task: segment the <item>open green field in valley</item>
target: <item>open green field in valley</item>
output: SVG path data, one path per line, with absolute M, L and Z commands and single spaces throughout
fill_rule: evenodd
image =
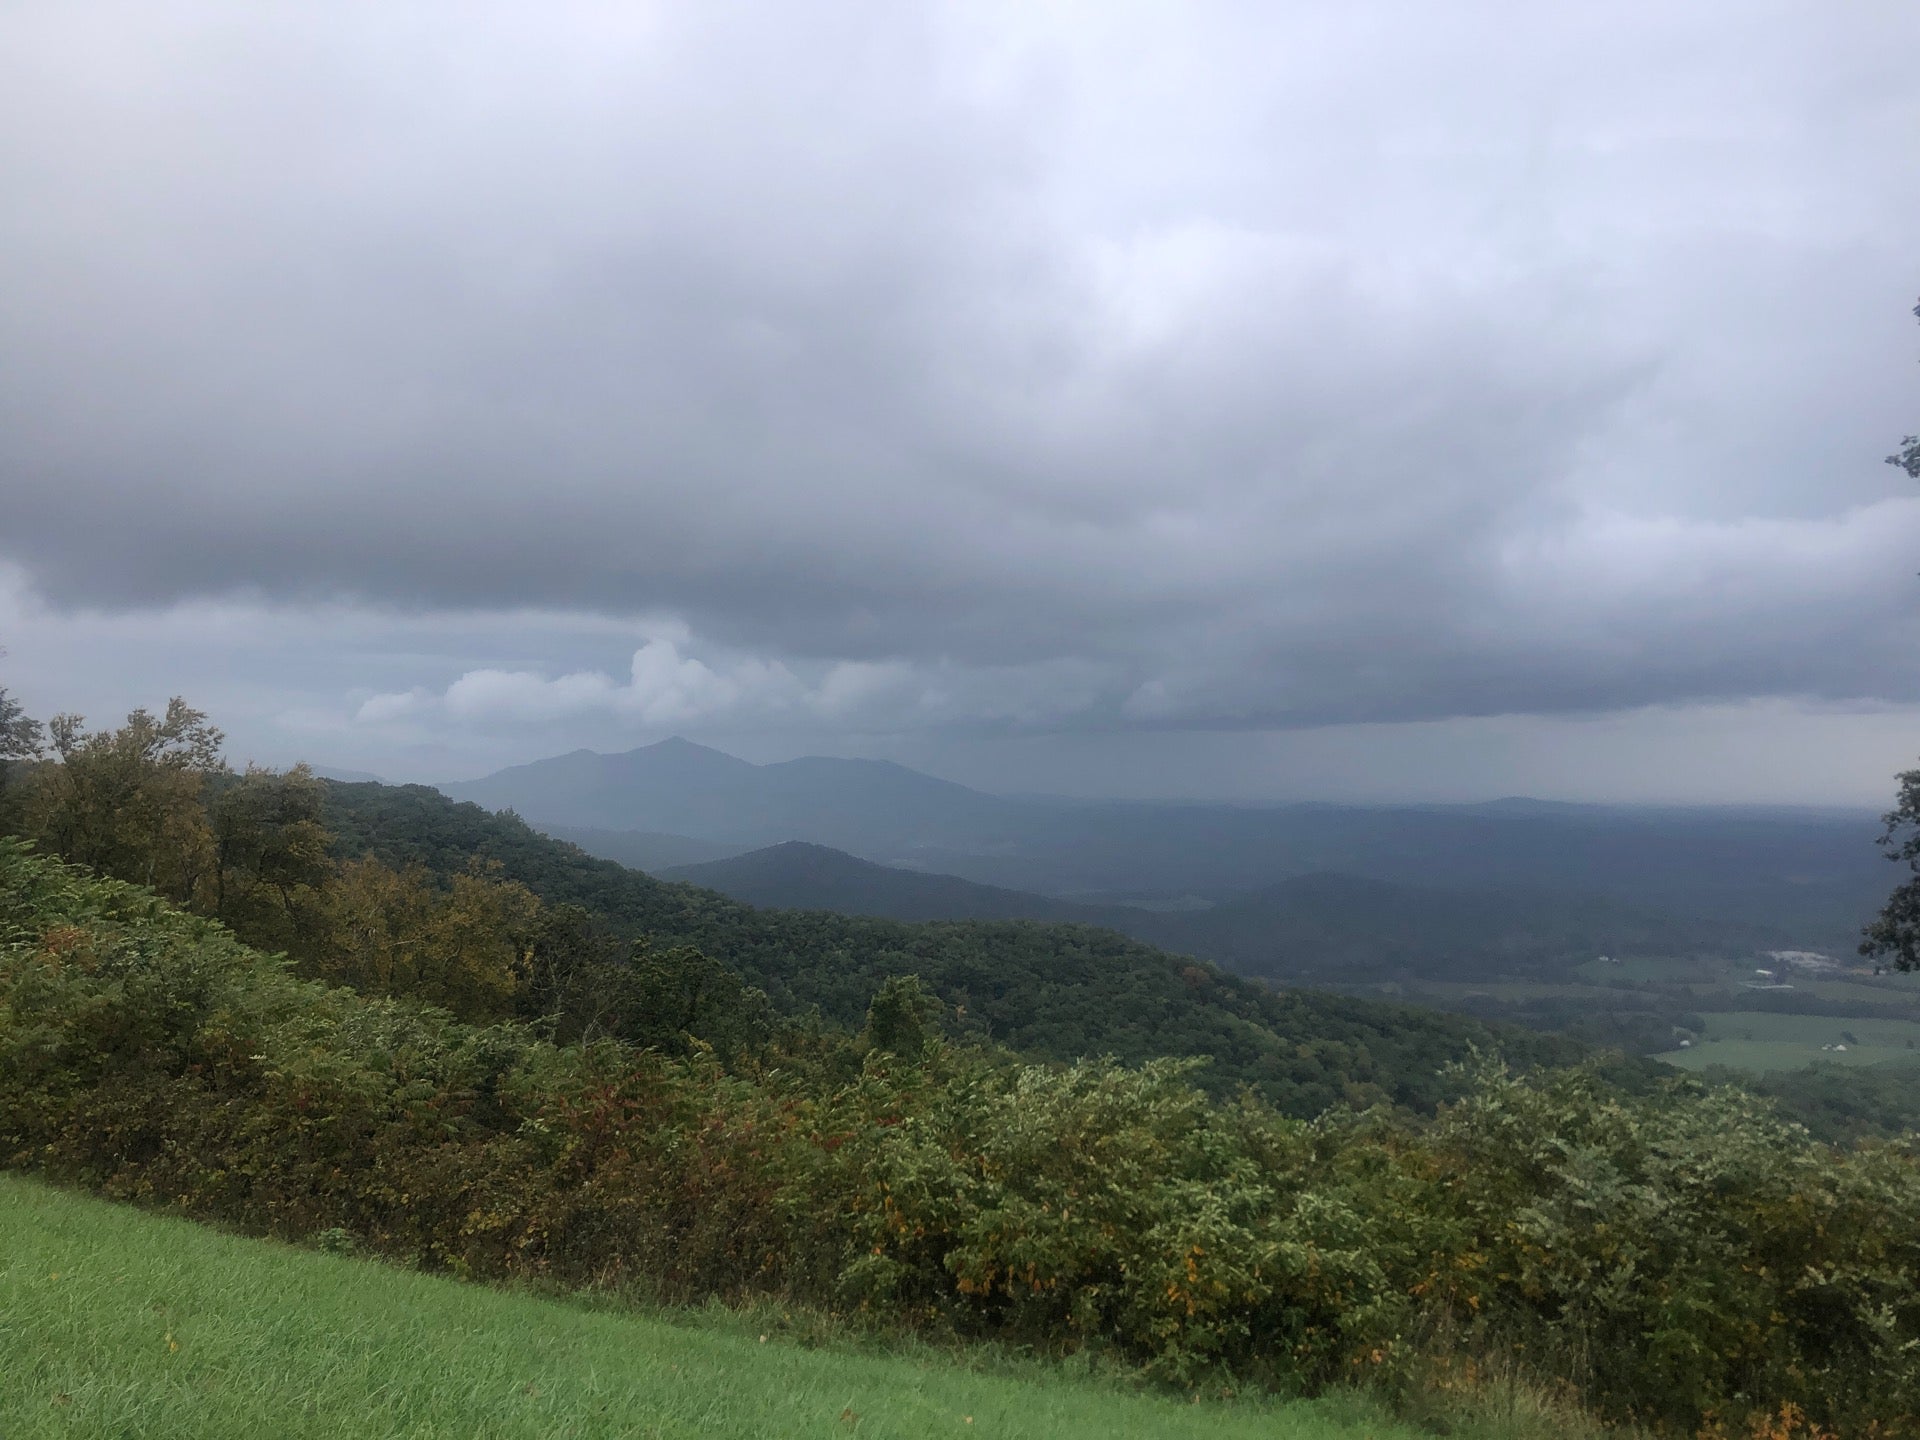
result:
M 1785 966 L 1759 955 L 1741 959 L 1639 956 L 1603 963 L 1591 960 L 1569 972 L 1571 978 L 1587 986 L 1617 993 L 1624 987 L 1681 987 L 1701 998 L 1724 997 L 1724 1008 L 1733 1009 L 1743 995 L 1751 994 L 1744 985 L 1783 982 L 1792 988 L 1784 994 L 1837 1002 L 1871 1011 L 1876 1008 L 1913 1009 L 1920 1004 L 1920 974 L 1876 975 L 1850 966 L 1817 973 Z
M 1411 1440 L 1417 1432 L 1381 1418 L 1367 1402 L 1187 1401 L 1028 1366 L 1002 1373 L 967 1368 L 948 1351 L 875 1355 L 846 1344 L 818 1350 L 755 1335 L 738 1317 L 674 1319 L 488 1288 L 221 1232 L 0 1176 L 0 1435 L 12 1440 L 46 1436 L 236 1437 L 656 1437 L 1030 1437 L 1034 1440 L 1206 1437 L 1210 1440 Z
M 1693 1046 L 1664 1053 L 1656 1058 L 1684 1068 L 1699 1069 L 1714 1065 L 1753 1071 L 1797 1069 L 1820 1061 L 1846 1065 L 1871 1065 L 1920 1055 L 1920 1022 L 1863 1015 L 1837 1017 L 1749 1011 L 1730 1011 L 1705 1014 L 1706 1032 Z

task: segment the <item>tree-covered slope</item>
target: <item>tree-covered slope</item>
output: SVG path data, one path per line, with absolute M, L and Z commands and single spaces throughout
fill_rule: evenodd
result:
M 616 755 L 582 750 L 510 768 L 478 780 L 444 786 L 446 793 L 493 808 L 511 808 L 539 821 L 574 826 L 666 832 L 758 846 L 802 837 L 865 849 L 979 837 L 1004 831 L 1023 810 L 1020 805 L 884 761 L 809 757 L 760 766 L 677 737 Z
M 1605 896 L 1566 891 L 1480 888 L 1446 889 L 1337 874 L 1300 875 L 1200 910 L 1158 911 L 1119 905 L 1086 905 L 943 875 L 879 865 L 824 846 L 791 842 L 732 857 L 660 872 L 662 878 L 698 884 L 757 906 L 902 919 L 1032 919 L 1102 926 L 1170 951 L 1210 960 L 1238 973 L 1297 983 L 1347 983 L 1388 979 L 1481 980 L 1554 975 L 1602 954 L 1727 955 L 1790 946 L 1790 933 L 1731 920 L 1698 920 L 1632 907 Z
M 749 849 L 796 840 L 827 845 L 885 865 L 904 864 L 989 885 L 1083 902 L 1131 904 L 1135 896 L 1225 895 L 1261 889 L 1285 878 L 1332 873 L 1440 889 L 1535 891 L 1603 896 L 1634 909 L 1789 929 L 1797 947 L 1847 946 L 1883 899 L 1887 878 L 1872 841 L 1878 827 L 1872 814 L 1785 809 L 1607 807 L 1511 801 L 1482 805 L 1374 806 L 1095 802 L 990 795 L 884 762 L 814 757 L 761 766 L 685 741 L 671 741 L 616 755 L 578 751 L 444 789 L 492 809 L 510 808 L 542 825 L 662 832 Z M 590 849 L 609 854 L 599 836 Z
M 878 986 L 891 975 L 918 974 L 946 1005 L 951 1028 L 1050 1059 L 1109 1054 L 1132 1063 L 1159 1056 L 1211 1056 L 1203 1081 L 1216 1090 L 1249 1083 L 1293 1114 L 1314 1114 L 1333 1104 L 1388 1101 L 1427 1109 L 1444 1096 L 1443 1067 L 1477 1049 L 1498 1050 L 1519 1065 L 1568 1063 L 1585 1052 L 1577 1042 L 1411 1007 L 1296 990 L 1276 991 L 1105 930 L 1081 926 L 1014 922 L 908 923 L 811 911 L 763 911 L 695 886 L 662 882 L 545 836 L 511 815 L 496 815 L 423 786 L 329 785 L 327 821 L 344 851 L 453 874 L 479 855 L 493 860 L 551 905 L 575 904 L 601 915 L 624 933 L 693 946 L 735 968 L 789 1014 L 815 1007 L 835 1024 L 857 1026 Z
M 1132 913 L 1127 907 L 1086 905 L 999 886 L 984 885 L 955 876 L 881 865 L 833 848 L 804 841 L 791 841 L 729 857 L 657 871 L 659 878 L 701 886 L 760 907 L 786 909 L 824 909 L 846 914 L 903 920 L 1025 919 L 1107 926 L 1125 931 Z M 592 852 L 618 859 L 611 851 L 583 845 Z
M 1055 1355 L 1096 1350 L 1166 1382 L 1312 1392 L 1357 1383 L 1424 1403 L 1471 1401 L 1523 1351 L 1533 1380 L 1604 1418 L 1673 1433 L 1920 1436 L 1912 1352 L 1920 1340 L 1920 1177 L 1908 1145 L 1830 1150 L 1744 1092 L 1678 1081 L 1630 1096 L 1588 1068 L 1519 1078 L 1490 1063 L 1467 1067 L 1457 1103 L 1434 1117 L 1386 1112 L 1290 1120 L 1252 1098 L 1219 1104 L 1188 1084 L 1182 1063 L 1045 1065 L 880 1023 L 887 986 L 861 1036 L 787 1027 L 750 1049 L 551 1042 L 536 1024 L 469 1024 L 408 994 L 380 997 L 300 979 L 211 920 L 0 838 L 0 1164 L 249 1231 L 357 1249 L 467 1276 L 691 1301 L 755 1299 Z M 161 1293 L 144 1312 L 165 1322 L 147 1365 L 190 1365 L 190 1347 L 221 1343 L 202 1306 Z M 35 1265 L 70 1307 L 102 1293 L 85 1271 Z M 257 1334 L 227 1336 L 236 1365 L 259 1353 Z M 98 1338 L 126 1335 L 125 1311 Z
M 750 847 L 709 841 L 663 832 L 599 829 L 592 827 L 569 827 L 542 823 L 539 830 L 581 848 L 592 854 L 657 876 L 664 871 L 718 861 L 737 856 Z
M 1241 973 L 1308 982 L 1408 978 L 1470 980 L 1553 976 L 1602 954 L 1731 955 L 1790 945 L 1791 932 L 1731 919 L 1694 919 L 1579 891 L 1513 888 L 1443 888 L 1324 873 L 1293 877 L 1203 911 L 1130 917 L 1127 932 L 1154 943 L 1204 956 Z

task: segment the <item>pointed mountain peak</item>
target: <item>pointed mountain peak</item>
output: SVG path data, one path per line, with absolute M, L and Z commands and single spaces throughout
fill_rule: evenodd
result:
M 680 735 L 674 735 L 641 748 L 659 752 L 696 751 L 708 753 L 721 753 L 710 747 L 697 744 Z
M 677 768 L 702 767 L 709 770 L 746 770 L 759 768 L 750 762 L 720 750 L 694 742 L 678 735 L 606 758 L 634 764 L 668 764 Z

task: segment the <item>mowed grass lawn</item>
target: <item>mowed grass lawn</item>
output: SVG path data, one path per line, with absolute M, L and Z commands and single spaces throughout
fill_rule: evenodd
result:
M 1205 1437 L 1209 1440 L 1412 1440 L 1415 1431 L 1369 1418 L 1366 1406 L 1241 1401 L 1195 1405 L 1066 1376 L 979 1373 L 932 1353 L 903 1357 L 842 1348 L 807 1349 L 708 1323 L 689 1323 L 488 1288 L 229 1234 L 0 1176 L 0 1436 L 13 1440 L 42 1436 L 197 1437 L 707 1437 L 1031 1437 L 1035 1440 Z
M 1800 1068 L 1816 1061 L 1865 1066 L 1920 1055 L 1920 1022 L 1864 1016 L 1836 1017 L 1741 1011 L 1706 1014 L 1707 1035 L 1690 1049 L 1666 1052 L 1656 1058 L 1678 1066 L 1697 1069 L 1714 1064 L 1757 1071 Z M 1837 1043 L 1847 1043 L 1846 1052 L 1821 1049 Z

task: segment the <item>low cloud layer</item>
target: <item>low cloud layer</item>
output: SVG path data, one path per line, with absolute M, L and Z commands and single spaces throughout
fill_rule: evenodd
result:
M 1111 668 L 1065 660 L 1010 667 L 966 667 L 844 660 L 798 673 L 787 665 L 747 656 L 700 657 L 685 650 L 691 637 L 680 629 L 651 637 L 633 653 L 628 674 L 619 678 L 597 669 L 563 673 L 487 668 L 466 671 L 440 691 L 425 687 L 370 695 L 354 712 L 355 723 L 376 727 L 447 723 L 479 727 L 546 726 L 571 720 L 612 721 L 639 733 L 660 734 L 688 730 L 709 734 L 794 730 L 816 736 L 834 731 L 885 732 L 984 725 L 1053 728 L 1085 723 L 1114 688 Z
M 1327 576 L 1310 607 L 1261 609 L 1265 597 L 1249 592 L 1232 616 L 1191 630 L 1177 624 L 1078 656 L 1051 656 L 1007 665 L 912 659 L 788 663 L 703 645 L 681 625 L 647 639 L 632 655 L 629 673 L 473 668 L 443 687 L 373 694 L 355 712 L 361 723 L 543 724 L 582 716 L 619 718 L 641 732 L 848 728 L 864 732 L 975 725 L 1051 728 L 1255 728 L 1537 713 L 1591 713 L 1685 700 L 1720 703 L 1785 692 L 1806 699 L 1920 701 L 1920 674 L 1905 663 L 1920 642 L 1903 563 L 1920 551 L 1920 501 L 1900 498 L 1825 521 L 1753 520 L 1707 524 L 1602 515 L 1576 533 L 1516 541 L 1489 572 L 1487 589 L 1429 613 L 1371 591 L 1370 576 Z
M 1920 417 L 1910 317 L 1920 196 L 1902 183 L 1920 127 L 1913 7 L 1632 3 L 1591 19 L 1487 0 L 1464 6 L 594 6 L 10 6 L 0 25 L 0 488 L 0 553 L 32 597 L 19 614 L 182 614 L 193 605 L 337 616 L 333 673 L 396 614 L 438 637 L 364 667 L 328 703 L 366 731 L 903 733 L 1256 730 L 1772 701 L 1870 707 L 1920 701 L 1920 496 L 1876 459 Z M 530 652 L 500 616 L 569 616 L 570 638 Z

